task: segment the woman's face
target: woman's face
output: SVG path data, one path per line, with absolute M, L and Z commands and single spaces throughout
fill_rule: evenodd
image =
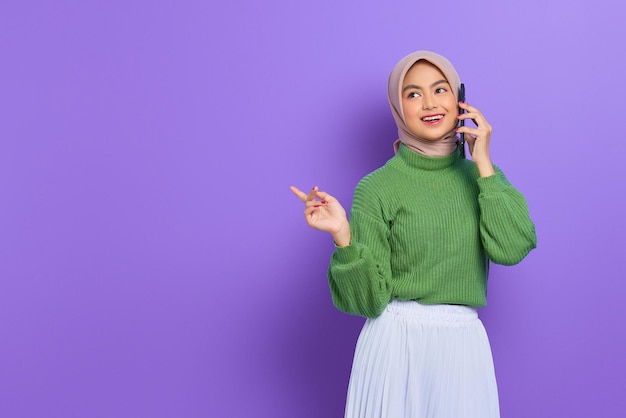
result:
M 404 119 L 407 127 L 415 136 L 429 140 L 436 140 L 440 139 L 454 128 L 457 122 L 458 110 L 456 97 L 442 72 L 435 66 L 425 61 L 419 61 L 408 71 L 404 79 L 402 89 L 402 103 Z

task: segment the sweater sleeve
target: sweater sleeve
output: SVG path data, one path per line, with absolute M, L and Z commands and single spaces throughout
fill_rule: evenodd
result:
M 500 169 L 496 167 L 496 174 L 491 176 L 478 178 L 480 217 L 480 230 L 482 242 L 489 259 L 496 264 L 511 265 L 519 263 L 536 245 L 536 236 L 535 227 L 530 218 L 526 201 L 522 194 L 514 188 L 506 178 Z
M 334 304 L 339 309 L 347 313 L 372 318 L 378 316 L 385 308 L 391 299 L 390 280 L 391 273 L 390 262 L 389 227 L 382 217 L 382 211 L 375 197 L 367 196 L 360 184 L 355 192 L 350 220 L 352 239 L 350 245 L 343 247 L 337 247 L 332 256 L 328 272 L 329 285 Z

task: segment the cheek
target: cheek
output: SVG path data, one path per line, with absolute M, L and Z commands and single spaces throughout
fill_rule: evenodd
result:
M 446 130 L 451 130 L 457 127 L 458 123 L 458 118 L 457 120 L 455 116 L 454 118 L 451 118 L 448 125 L 446 126 Z
M 418 113 L 418 108 L 416 103 L 414 102 L 405 101 L 402 103 L 402 107 L 403 117 L 404 119 L 407 123 L 412 119 L 416 118 Z
M 449 112 L 450 117 L 447 122 L 447 127 L 450 129 L 454 128 L 458 123 L 457 114 L 458 116 L 458 110 L 456 107 L 452 107 L 452 108 Z
M 452 124 L 451 122 L 452 126 L 453 127 L 458 124 L 458 119 L 456 119 L 456 117 L 459 113 L 460 108 L 459 110 L 458 104 L 455 97 L 453 97 L 448 105 L 448 108 L 450 113 L 453 117 Z
M 410 112 L 410 104 L 405 100 L 403 100 L 401 104 L 402 106 L 402 110 L 401 108 L 402 114 L 402 118 L 403 116 L 404 120 L 407 120 L 407 116 L 409 116 Z
M 456 112 L 458 112 L 459 108 L 458 107 L 458 102 L 456 98 L 453 94 L 450 94 L 446 99 L 446 107 L 452 111 L 453 108 Z

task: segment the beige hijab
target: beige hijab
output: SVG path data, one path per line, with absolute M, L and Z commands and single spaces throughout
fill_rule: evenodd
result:
M 398 128 L 399 139 L 394 142 L 394 149 L 396 153 L 401 142 L 414 151 L 427 156 L 448 156 L 456 150 L 458 140 L 455 134 L 454 129 L 444 135 L 441 139 L 433 141 L 418 137 L 409 131 L 404 120 L 402 105 L 402 85 L 406 74 L 417 61 L 424 60 L 436 66 L 446 78 L 457 100 L 460 83 L 458 74 L 449 60 L 438 54 L 428 51 L 417 51 L 408 55 L 398 62 L 390 74 L 388 82 L 388 97 L 394 119 Z

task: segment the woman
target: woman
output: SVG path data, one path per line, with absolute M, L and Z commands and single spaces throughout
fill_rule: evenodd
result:
M 357 343 L 346 405 L 346 417 L 451 417 L 486 418 L 499 416 L 498 396 L 490 346 L 476 308 L 486 305 L 486 286 L 489 261 L 510 266 L 520 262 L 536 244 L 535 230 L 524 197 L 508 182 L 501 170 L 492 164 L 489 149 L 491 127 L 477 107 L 458 101 L 460 78 L 447 58 L 428 51 L 418 51 L 403 58 L 389 76 L 388 95 L 399 136 L 394 145 L 397 154 L 382 167 L 364 177 L 356 187 L 349 222 L 343 208 L 337 199 L 315 187 L 307 194 L 294 187 L 292 191 L 305 203 L 305 218 L 311 227 L 330 233 L 336 245 L 328 272 L 330 288 L 334 303 L 340 310 L 368 318 Z M 466 136 L 472 161 L 462 158 L 457 133 Z M 460 126 L 460 120 L 472 120 L 476 127 Z

